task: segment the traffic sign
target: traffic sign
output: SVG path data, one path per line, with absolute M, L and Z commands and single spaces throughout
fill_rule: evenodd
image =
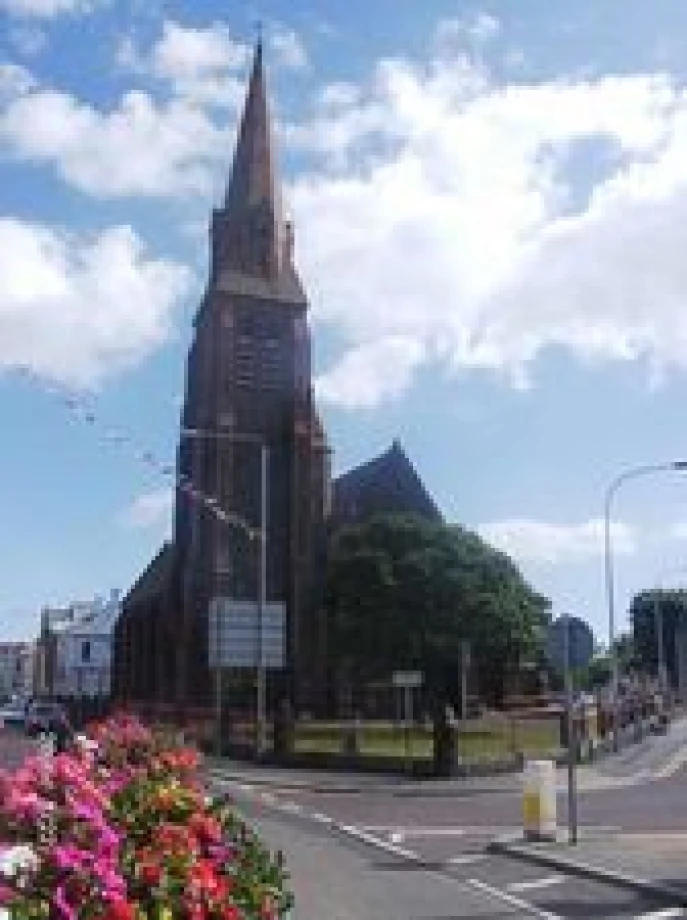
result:
M 262 665 L 269 669 L 282 669 L 285 665 L 285 635 L 286 613 L 284 602 L 265 602 L 260 618 L 257 602 L 241 601 L 226 597 L 214 597 L 210 604 L 208 627 L 208 661 L 210 668 L 240 668 L 247 669 L 259 667 L 259 649 L 262 649 Z
M 422 686 L 423 680 L 423 676 L 421 672 L 413 671 L 400 671 L 392 673 L 392 684 L 397 687 L 409 687 L 414 688 Z
M 566 665 L 574 670 L 586 667 L 592 659 L 594 651 L 594 637 L 590 626 L 584 621 L 574 616 L 562 615 L 550 625 L 547 640 L 547 656 L 551 664 L 560 672 L 565 671 Z

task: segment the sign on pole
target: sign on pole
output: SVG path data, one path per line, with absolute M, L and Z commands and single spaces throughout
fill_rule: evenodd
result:
M 423 676 L 421 672 L 413 671 L 398 671 L 393 673 L 392 678 L 392 682 L 395 687 L 407 687 L 416 688 L 422 686 L 423 680 Z
M 232 598 L 216 597 L 210 602 L 208 632 L 208 662 L 211 669 L 224 668 L 252 669 L 261 666 L 267 669 L 279 670 L 285 667 L 286 608 L 284 602 L 270 602 L 263 605 L 261 618 L 257 602 L 251 601 L 240 601 Z M 262 642 L 260 643 L 260 619 L 262 619 Z M 258 661 L 262 645 L 262 662 Z
M 575 670 L 586 667 L 592 659 L 594 651 L 594 637 L 591 628 L 584 620 L 568 615 L 561 615 L 549 627 L 547 639 L 547 656 L 550 662 L 560 673 L 564 673 L 566 665 Z

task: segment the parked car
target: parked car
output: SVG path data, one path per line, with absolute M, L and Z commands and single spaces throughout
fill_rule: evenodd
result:
M 0 708 L 0 726 L 6 727 L 25 728 L 26 707 L 20 704 L 11 702 Z
M 35 701 L 28 705 L 25 718 L 25 730 L 28 735 L 33 736 L 46 732 L 53 733 L 60 733 L 68 724 L 67 713 L 62 705 L 55 701 Z

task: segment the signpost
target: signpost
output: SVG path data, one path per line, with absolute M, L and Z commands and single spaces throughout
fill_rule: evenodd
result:
M 218 757 L 221 753 L 222 713 L 222 676 L 225 668 L 256 669 L 259 674 L 266 669 L 278 670 L 285 667 L 285 645 L 286 611 L 285 604 L 281 602 L 271 602 L 261 605 L 253 601 L 243 601 L 225 597 L 214 597 L 210 603 L 208 623 L 208 665 L 215 673 L 215 692 L 216 748 Z
M 468 717 L 468 676 L 471 660 L 471 650 L 469 641 L 461 640 L 461 719 L 464 724 Z
M 413 721 L 413 690 L 422 686 L 423 676 L 421 672 L 413 671 L 400 671 L 392 673 L 392 684 L 403 691 L 403 713 L 405 740 L 406 771 L 410 774 L 412 761 L 411 734 Z
M 550 627 L 548 641 L 548 657 L 553 666 L 563 673 L 565 696 L 565 717 L 567 740 L 568 810 L 569 839 L 571 844 L 576 844 L 578 836 L 578 825 L 576 761 L 577 757 L 576 722 L 574 715 L 574 687 L 573 670 L 587 666 L 593 655 L 593 635 L 591 629 L 583 620 L 563 614 Z

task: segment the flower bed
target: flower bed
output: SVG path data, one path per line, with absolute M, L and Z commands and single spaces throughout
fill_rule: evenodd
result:
M 0 773 L 0 841 L 13 849 L 12 859 L 0 860 L 0 902 L 13 918 L 104 918 L 110 920 L 272 920 L 286 916 L 292 903 L 280 857 L 273 859 L 250 830 L 238 817 L 228 801 L 208 796 L 200 780 L 197 752 L 179 746 L 128 716 L 119 716 L 92 727 L 88 734 L 97 744 L 76 746 L 73 752 L 52 757 L 30 757 L 15 773 Z

